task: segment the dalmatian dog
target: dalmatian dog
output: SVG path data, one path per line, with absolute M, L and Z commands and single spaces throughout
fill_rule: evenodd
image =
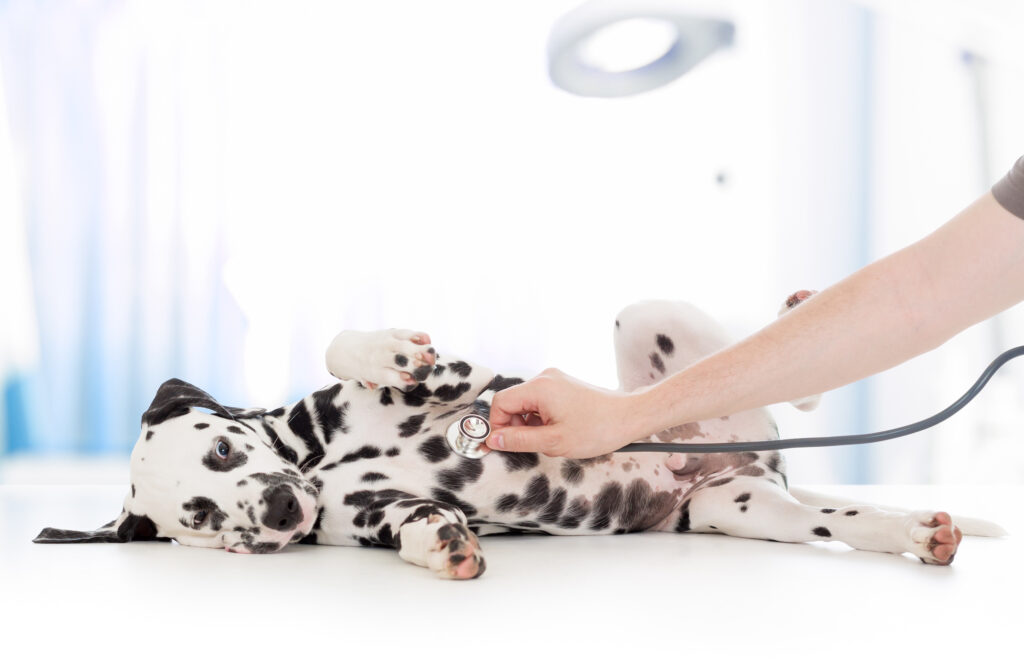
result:
M 467 413 L 487 415 L 495 392 L 521 382 L 460 359 L 442 359 L 425 333 L 400 329 L 367 332 L 342 331 L 326 352 L 327 367 L 339 381 L 292 404 L 271 411 L 225 406 L 197 387 L 175 378 L 164 383 L 141 419 L 141 433 L 131 455 L 129 490 L 120 516 L 94 532 L 44 528 L 36 543 L 167 541 L 240 553 L 269 553 L 294 543 L 393 547 L 405 561 L 428 568 L 444 578 L 467 579 L 481 576 L 486 566 L 478 536 L 503 533 L 543 533 L 555 535 L 602 535 L 645 531 L 714 533 L 784 542 L 841 541 L 857 549 L 912 555 L 929 564 L 951 564 L 964 533 L 1002 535 L 998 526 L 937 511 L 905 511 L 837 500 L 788 488 L 783 456 L 775 451 L 720 454 L 648 453 L 612 454 L 590 459 L 553 458 L 538 454 L 495 452 L 477 460 L 454 453 L 445 441 L 446 428 Z M 613 325 L 619 378 L 625 392 L 653 384 L 729 343 L 721 326 L 687 303 L 651 301 L 624 308 Z M 778 438 L 778 430 L 767 410 L 759 409 L 667 429 L 646 440 L 658 442 L 722 442 Z M 784 303 L 779 314 L 794 309 L 813 292 L 797 292 Z M 817 397 L 793 401 L 800 408 L 814 408 Z

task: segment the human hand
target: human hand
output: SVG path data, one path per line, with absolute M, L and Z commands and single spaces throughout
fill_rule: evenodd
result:
M 592 386 L 569 376 L 556 369 L 548 369 L 529 381 L 498 392 L 492 401 L 490 415 L 492 431 L 486 444 L 490 449 L 516 452 L 538 452 L 555 457 L 587 458 L 610 453 L 631 441 L 628 426 L 628 395 Z

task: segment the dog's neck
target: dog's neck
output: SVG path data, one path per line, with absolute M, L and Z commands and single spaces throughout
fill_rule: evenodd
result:
M 265 413 L 252 426 L 266 443 L 282 458 L 296 465 L 302 473 L 312 472 L 325 456 L 330 443 L 343 429 L 347 402 L 336 403 L 338 385 L 326 387 L 293 403 Z

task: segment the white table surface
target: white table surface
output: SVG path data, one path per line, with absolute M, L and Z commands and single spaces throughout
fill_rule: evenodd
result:
M 854 551 L 839 543 L 785 544 L 707 535 L 641 534 L 601 537 L 483 537 L 488 569 L 483 578 L 466 582 L 442 581 L 385 549 L 293 546 L 275 555 L 245 556 L 162 543 L 38 545 L 29 542 L 43 526 L 92 529 L 112 519 L 120 509 L 124 488 L 109 486 L 6 486 L 0 486 L 0 657 L 2 669 L 159 669 L 266 668 L 276 663 L 296 669 L 340 669 L 373 664 L 374 669 L 637 669 L 655 664 L 661 669 L 893 669 L 905 665 L 934 671 L 972 665 L 980 669 L 1018 669 L 1024 631 L 1021 537 L 965 539 L 952 567 L 925 566 L 913 557 Z M 825 486 L 817 490 L 910 508 L 933 508 L 996 520 L 1013 534 L 1021 515 L 1024 486 L 911 487 Z M 6 667 L 9 660 L 34 667 Z

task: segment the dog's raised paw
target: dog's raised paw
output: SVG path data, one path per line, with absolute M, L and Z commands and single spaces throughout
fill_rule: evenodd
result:
M 429 335 L 423 332 L 401 329 L 390 329 L 392 342 L 384 344 L 388 350 L 383 356 L 385 367 L 396 372 L 401 380 L 406 385 L 414 385 L 425 380 L 432 372 L 437 360 L 436 352 L 431 343 Z
M 911 550 L 924 564 L 947 565 L 952 563 L 963 535 L 959 529 L 953 524 L 951 516 L 945 512 L 916 512 L 911 515 L 914 522 L 910 530 L 911 541 L 913 546 Z

